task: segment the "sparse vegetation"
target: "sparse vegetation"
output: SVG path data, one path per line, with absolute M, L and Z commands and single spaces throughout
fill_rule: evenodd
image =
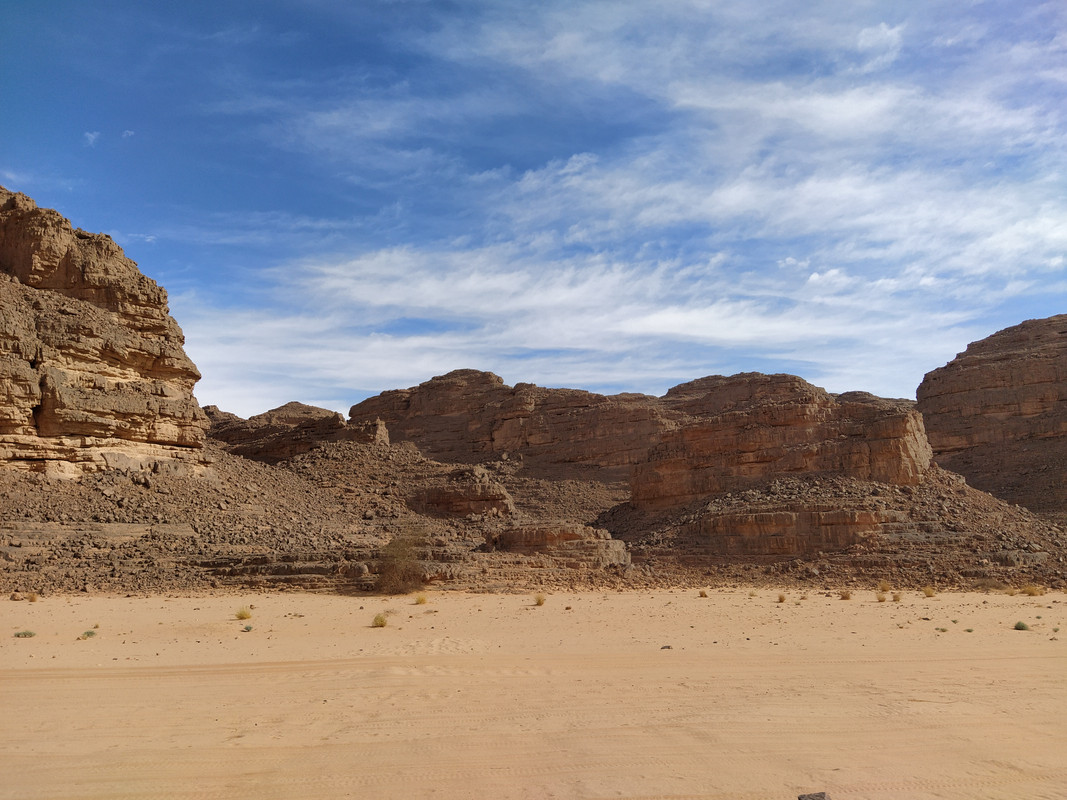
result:
M 1021 591 L 1028 596 L 1042 596 L 1046 593 L 1044 587 L 1039 586 L 1032 584 L 1024 585 Z
M 703 589 L 699 591 L 699 597 L 703 598 L 707 598 L 709 596 L 708 595 L 707 591 Z
M 935 596 L 936 592 L 934 588 L 930 584 L 922 587 L 921 591 L 925 597 L 931 597 Z
M 243 632 L 249 632 L 253 630 L 253 626 L 251 625 L 245 625 L 242 629 Z
M 884 579 L 878 581 L 877 587 L 878 591 L 882 593 L 888 592 L 891 588 L 891 583 Z
M 876 592 L 876 598 L 877 602 L 882 603 L 886 602 L 886 595 L 883 591 Z
M 247 606 L 243 606 L 238 609 L 235 613 L 235 617 L 239 620 L 245 620 L 249 619 L 252 615 L 251 609 Z
M 39 600 L 39 596 L 37 592 L 30 592 L 27 596 L 27 600 L 30 602 L 36 602 Z
M 966 630 L 965 628 L 965 632 L 969 633 L 973 633 L 974 629 L 972 628 L 967 628 Z
M 418 605 L 427 604 L 427 595 L 420 593 L 415 596 L 414 600 L 414 604 Z
M 840 600 L 850 600 L 852 596 L 851 590 L 847 589 L 843 589 L 838 592 Z
M 1006 595 L 1010 596 L 1014 596 L 1019 592 L 1015 587 L 1009 586 L 1004 590 Z
M 777 602 L 780 604 L 786 602 L 786 598 L 785 594 L 779 593 Z
M 417 557 L 418 543 L 415 537 L 408 535 L 402 535 L 394 538 L 382 548 L 378 564 L 378 577 L 375 587 L 378 592 L 385 594 L 406 594 L 419 588 L 425 583 L 425 572 Z
M 95 630 L 90 629 L 83 632 L 78 638 L 80 640 L 85 640 L 93 637 L 97 634 Z
M 1025 631 L 1031 630 L 1030 628 L 1026 623 L 1022 621 L 1018 621 L 1014 626 L 1014 630 Z
M 372 623 L 372 627 L 379 628 L 385 627 L 387 624 L 387 615 L 384 613 L 379 613 L 374 616 Z
M 902 598 L 902 594 L 899 592 L 892 592 L 892 602 L 901 602 Z
M 750 590 L 747 595 L 751 598 L 753 598 L 757 596 L 757 592 L 754 590 Z
M 546 596 L 542 593 L 539 593 L 534 596 L 534 602 L 536 606 L 543 606 L 546 600 Z
M 35 632 L 28 630 L 24 630 L 15 633 L 14 636 L 16 638 L 31 638 L 37 635 Z

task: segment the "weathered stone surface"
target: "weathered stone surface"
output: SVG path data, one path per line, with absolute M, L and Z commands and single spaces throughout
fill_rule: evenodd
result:
M 608 531 L 577 524 L 559 522 L 517 526 L 488 534 L 486 540 L 491 549 L 528 555 L 542 554 L 557 559 L 569 568 L 617 566 L 625 566 L 631 562 L 624 542 L 612 539 Z
M 413 510 L 438 516 L 452 516 L 465 517 L 470 515 L 510 516 L 515 513 L 515 506 L 511 496 L 502 484 L 492 479 L 487 470 L 478 465 L 455 470 L 446 484 L 429 487 L 415 495 L 409 503 Z
M 920 416 L 907 401 L 886 400 L 858 392 L 834 396 L 794 376 L 748 373 L 727 377 L 713 376 L 672 388 L 662 400 L 673 410 L 688 416 L 676 429 L 664 431 L 644 462 L 634 465 L 631 482 L 634 506 L 643 509 L 660 509 L 681 506 L 700 498 L 751 486 L 785 475 L 831 474 L 901 485 L 917 485 L 932 456 Z
M 182 331 L 168 313 L 165 291 L 141 273 L 109 237 L 73 229 L 68 221 L 51 209 L 39 209 L 30 198 L 0 188 L 0 464 L 72 476 L 100 468 L 144 468 L 163 464 L 200 466 L 206 419 L 191 393 L 199 374 L 184 352 Z
M 477 462 L 494 458 L 501 454 L 520 454 L 534 465 L 570 465 L 603 468 L 623 477 L 630 465 L 643 458 L 653 437 L 670 425 L 656 398 L 634 394 L 607 396 L 571 389 L 549 389 L 522 382 L 511 388 L 493 373 L 460 369 L 405 390 L 388 391 L 351 407 L 351 422 L 384 421 L 394 441 L 413 441 L 425 454 L 442 461 Z
M 231 452 L 255 460 L 272 464 L 309 451 L 327 442 L 351 441 L 389 443 L 389 436 L 384 424 L 377 420 L 364 423 L 346 424 L 344 416 L 337 412 L 296 402 L 291 402 L 282 406 L 252 417 L 246 420 L 212 406 L 205 409 L 211 424 L 209 434 L 213 440 L 225 443 Z
M 1027 321 L 974 343 L 945 366 L 928 373 L 917 391 L 918 403 L 938 464 L 964 475 L 973 486 L 1038 511 L 1067 512 L 1067 314 Z

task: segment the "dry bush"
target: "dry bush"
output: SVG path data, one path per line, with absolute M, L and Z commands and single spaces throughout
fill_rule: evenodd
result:
M 985 577 L 976 579 L 971 587 L 976 591 L 1003 591 L 1008 588 L 1008 585 L 997 579 Z
M 847 589 L 843 589 L 838 592 L 839 596 L 841 600 L 850 600 L 852 596 L 851 591 Z
M 413 536 L 398 536 L 383 547 L 378 562 L 378 578 L 374 588 L 381 594 L 406 594 L 422 586 L 425 581 L 425 572 L 417 557 L 417 542 Z
M 780 604 L 786 602 L 786 597 L 783 593 L 779 593 L 777 602 Z
M 1014 596 L 1019 592 L 1015 587 L 1009 586 L 1004 590 L 1006 595 L 1010 596 Z
M 244 620 L 249 619 L 252 615 L 250 608 L 244 605 L 235 612 L 235 617 L 239 620 Z
M 543 606 L 546 600 L 546 596 L 542 593 L 537 593 L 534 598 L 534 602 L 536 606 Z
M 876 592 L 876 598 L 877 602 L 882 603 L 886 602 L 886 595 L 883 591 Z
M 27 600 L 32 603 L 33 602 L 37 602 L 39 598 L 38 592 L 30 592 L 27 596 Z
M 1031 584 L 1023 586 L 1021 591 L 1028 596 L 1041 596 L 1045 594 L 1045 590 L 1043 587 Z
M 935 596 L 936 592 L 934 588 L 929 585 L 925 585 L 921 590 L 924 596 L 931 597 Z
M 374 616 L 372 623 L 372 627 L 379 628 L 387 626 L 387 615 L 384 613 L 379 613 Z
M 891 588 L 891 583 L 884 579 L 878 581 L 877 587 L 878 591 L 883 593 L 888 592 Z
M 903 595 L 899 592 L 893 592 L 892 595 L 892 601 L 895 602 L 901 602 L 902 596 Z
M 420 593 L 415 596 L 414 600 L 414 604 L 418 605 L 427 604 L 427 595 Z
M 699 593 L 699 597 L 703 598 L 707 598 L 708 594 L 706 590 L 700 590 Z

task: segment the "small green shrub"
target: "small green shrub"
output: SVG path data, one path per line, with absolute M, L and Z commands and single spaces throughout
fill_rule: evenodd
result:
M 422 587 L 425 582 L 426 573 L 418 559 L 418 542 L 414 536 L 402 535 L 393 539 L 382 548 L 377 567 L 378 577 L 374 588 L 377 592 L 385 594 L 405 594 Z
M 1018 621 L 1014 626 L 1014 630 L 1025 631 L 1030 630 L 1029 626 L 1023 621 Z
M 85 640 L 93 637 L 97 634 L 95 630 L 92 629 L 84 631 L 82 635 L 78 637 L 81 640 Z
M 372 627 L 379 628 L 385 627 L 387 624 L 387 617 L 385 613 L 379 613 L 374 616 L 372 623 Z
M 37 635 L 35 632 L 28 630 L 24 630 L 15 633 L 14 636 L 16 638 L 31 638 Z
M 242 629 L 243 632 L 249 632 L 253 630 L 253 626 L 251 625 L 245 625 Z

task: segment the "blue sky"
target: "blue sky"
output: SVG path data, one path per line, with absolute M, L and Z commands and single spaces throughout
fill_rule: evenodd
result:
M 167 288 L 190 354 L 203 372 L 197 398 L 246 416 L 294 399 L 342 410 L 365 396 L 463 367 L 492 370 L 511 382 L 654 394 L 697 376 L 745 371 L 792 372 L 828 389 L 911 397 L 921 378 L 972 342 L 1012 323 L 1067 311 L 1067 5 L 1057 2 L 800 2 L 684 0 L 587 2 L 253 1 L 161 3 L 44 1 L 0 4 L 0 182 L 64 213 L 79 227 L 111 234 L 144 271 Z

